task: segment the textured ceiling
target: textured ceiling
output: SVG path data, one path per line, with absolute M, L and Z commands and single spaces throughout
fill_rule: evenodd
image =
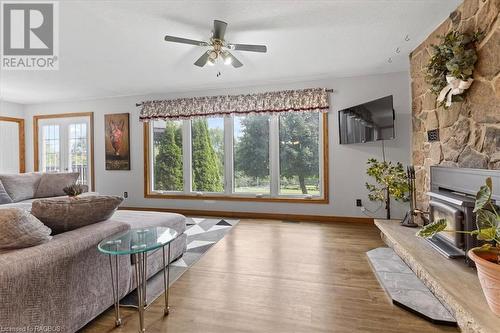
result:
M 285 82 L 334 76 L 338 77 L 364 75 L 408 70 L 408 54 L 456 8 L 460 0 L 426 0 L 278 1 L 60 1 L 60 62 L 58 71 L 0 71 L 0 98 L 18 103 L 34 103 L 182 91 Z M 205 49 L 201 47 L 163 42 L 164 34 L 202 40 L 209 39 L 213 18 L 228 22 L 226 37 L 229 42 L 267 44 L 268 54 L 233 51 L 244 64 L 242 68 L 236 69 L 219 64 L 212 67 L 199 68 L 192 65 Z M 406 34 L 411 40 L 404 41 Z M 386 61 L 392 56 L 392 63 Z

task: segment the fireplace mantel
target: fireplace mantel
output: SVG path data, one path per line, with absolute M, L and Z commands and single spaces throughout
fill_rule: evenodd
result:
M 500 317 L 496 317 L 489 309 L 479 283 L 475 270 L 467 266 L 463 260 L 452 260 L 439 255 L 428 242 L 415 236 L 418 229 L 402 227 L 398 221 L 392 220 L 375 220 L 375 224 L 381 231 L 382 238 L 406 263 L 454 316 L 463 332 L 486 333 L 496 333 L 500 325 Z

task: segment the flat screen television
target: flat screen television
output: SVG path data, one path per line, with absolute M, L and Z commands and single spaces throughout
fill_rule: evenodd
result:
M 339 111 L 340 144 L 344 144 L 363 143 L 381 140 L 389 140 L 395 138 L 394 122 L 395 116 L 393 106 L 393 96 L 391 95 L 358 105 Z

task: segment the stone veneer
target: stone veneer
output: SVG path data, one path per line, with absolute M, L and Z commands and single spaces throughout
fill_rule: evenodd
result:
M 416 172 L 417 194 L 417 205 L 422 209 L 428 209 L 428 200 L 424 192 L 429 191 L 429 170 L 432 165 L 467 168 L 500 169 L 500 21 L 499 16 L 500 0 L 465 0 L 429 37 L 410 54 L 411 72 L 412 104 L 413 136 L 412 157 Z M 450 108 L 436 107 L 436 96 L 429 91 L 429 86 L 425 81 L 425 67 L 430 57 L 432 44 L 440 43 L 439 37 L 451 30 L 466 32 L 485 31 L 485 36 L 478 47 L 478 59 L 474 73 L 474 82 L 466 93 L 464 102 L 454 102 Z M 427 130 L 439 129 L 440 140 L 433 142 L 427 141 Z

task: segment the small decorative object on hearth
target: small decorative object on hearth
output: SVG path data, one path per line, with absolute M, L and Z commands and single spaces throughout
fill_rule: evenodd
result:
M 78 184 L 74 184 L 63 188 L 64 193 L 65 193 L 71 198 L 75 198 L 84 192 L 86 187 L 82 185 Z
M 476 195 L 475 206 L 473 211 L 476 215 L 476 223 L 477 229 L 472 231 L 460 231 L 476 236 L 478 240 L 486 242 L 482 247 L 474 248 L 468 251 L 468 255 L 476 264 L 479 280 L 487 301 L 490 308 L 495 314 L 500 316 L 500 214 L 499 216 L 500 208 L 492 200 L 492 182 L 491 178 L 487 178 L 485 185 L 481 186 Z M 439 220 L 425 226 L 416 234 L 420 237 L 429 238 L 440 232 L 451 232 L 446 229 L 448 223 L 446 219 L 439 219 Z
M 366 172 L 369 176 L 374 177 L 378 185 L 366 183 L 366 187 L 369 191 L 368 198 L 372 201 L 380 201 L 385 203 L 385 206 L 387 219 L 391 219 L 390 201 L 392 196 L 395 200 L 408 201 L 407 193 L 409 189 L 407 180 L 407 176 L 404 171 L 403 166 L 399 161 L 395 165 L 391 162 L 385 162 L 387 161 L 380 162 L 375 159 L 371 158 L 367 162 L 368 168 Z
M 476 43 L 482 38 L 483 34 L 479 32 L 471 34 L 469 33 L 461 33 L 457 31 L 451 31 L 445 35 L 441 37 L 442 43 L 438 45 L 432 45 L 433 53 L 426 67 L 426 81 L 431 84 L 431 91 L 437 95 L 437 99 L 438 105 L 447 108 L 451 106 L 452 102 L 464 99 L 460 95 L 471 86 L 474 67 L 477 60 Z

